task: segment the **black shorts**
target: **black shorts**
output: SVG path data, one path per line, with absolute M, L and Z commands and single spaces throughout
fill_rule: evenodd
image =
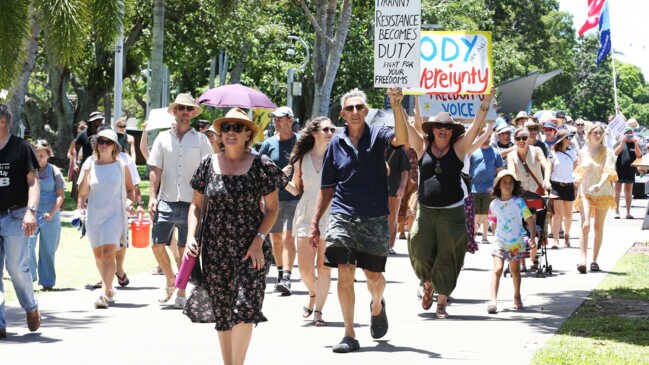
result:
M 553 181 L 551 181 L 551 185 L 552 189 L 551 193 L 559 198 L 556 200 L 569 201 L 575 201 L 575 188 L 574 183 L 564 183 Z

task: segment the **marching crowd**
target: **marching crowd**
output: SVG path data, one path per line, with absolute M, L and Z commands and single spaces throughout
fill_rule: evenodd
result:
M 256 146 L 253 141 L 259 129 L 244 110 L 233 108 L 220 119 L 191 123 L 203 110 L 189 94 L 179 94 L 167 110 L 176 117 L 172 128 L 158 133 L 149 150 L 145 132 L 139 147 L 147 160 L 150 184 L 148 210 L 153 220 L 151 239 L 154 255 L 165 278 L 161 303 L 170 301 L 187 312 L 208 311 L 217 331 L 225 364 L 243 364 L 254 325 L 267 320 L 262 311 L 267 276 L 273 262 L 277 271 L 276 291 L 291 296 L 291 276 L 295 258 L 309 295 L 300 315 L 313 318 L 313 326 L 326 326 L 323 311 L 330 288 L 331 268 L 338 269 L 337 294 L 344 322 L 344 338 L 332 347 L 334 352 L 351 352 L 360 349 L 354 330 L 354 278 L 357 267 L 364 271 L 371 300 L 371 336 L 381 338 L 388 332 L 384 270 L 397 238 L 407 239 L 410 262 L 421 285 L 419 294 L 423 309 L 429 310 L 436 300 L 435 316 L 447 319 L 447 303 L 463 267 L 465 254 L 483 247 L 494 256 L 489 314 L 497 313 L 497 291 L 506 265 L 514 281 L 515 309 L 523 308 L 520 289 L 522 268 L 541 273 L 538 249 L 569 247 L 573 210 L 581 215 L 580 257 L 577 272 L 597 271 L 605 218 L 610 208 L 619 219 L 619 196 L 624 190 L 626 218 L 630 218 L 631 195 L 636 171 L 631 165 L 642 153 L 631 122 L 616 141 L 604 123 L 574 120 L 560 110 L 540 121 L 522 111 L 512 120 L 485 121 L 494 93 L 488 94 L 468 128 L 443 111 L 431 118 L 422 117 L 417 104 L 412 117 L 404 110 L 401 89 L 389 89 L 387 97 L 394 114 L 394 127 L 369 124 L 367 95 L 356 88 L 340 97 L 340 117 L 346 125 L 338 129 L 327 116 L 312 117 L 297 134 L 292 109 L 283 106 L 270 113 L 275 133 Z M 27 142 L 9 133 L 11 115 L 6 105 L 0 106 L 0 273 L 5 263 L 31 331 L 37 330 L 41 322 L 32 282 L 50 291 L 56 284 L 54 259 L 60 236 L 65 183 L 61 170 L 47 161 L 54 153 L 46 140 Z M 138 186 L 140 178 L 135 163 L 135 141 L 126 132 L 126 119 L 117 119 L 116 130 L 104 126 L 104 115 L 94 111 L 82 125 L 69 150 L 68 179 L 76 182 L 72 193 L 98 268 L 101 292 L 93 306 L 106 309 L 116 300 L 114 286 L 130 285 L 124 266 L 128 235 L 127 217 L 145 209 Z M 177 282 L 169 247 L 177 247 L 176 266 L 181 267 L 179 258 L 199 257 L 200 284 L 206 289 L 208 301 L 194 302 Z M 3 288 L 0 280 L 0 338 L 6 337 Z M 593 232 L 592 258 L 586 257 L 591 227 Z

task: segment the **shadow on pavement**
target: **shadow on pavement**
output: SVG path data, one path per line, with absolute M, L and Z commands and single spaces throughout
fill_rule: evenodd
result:
M 38 332 L 33 333 L 29 333 L 19 336 L 11 332 L 7 332 L 7 338 L 0 340 L 0 343 L 12 343 L 21 344 L 44 343 L 54 343 L 62 341 L 62 339 L 47 337 L 43 336 Z
M 161 289 L 158 287 L 152 287 L 148 286 L 144 287 L 130 286 L 126 286 L 128 287 L 120 287 L 119 286 L 118 291 L 128 291 L 147 290 L 154 290 Z
M 438 353 L 412 347 L 404 346 L 400 346 L 391 344 L 386 340 L 374 340 L 378 344 L 374 347 L 368 347 L 370 346 L 361 347 L 360 352 L 385 352 L 389 353 L 398 352 L 409 352 L 421 354 L 426 355 L 430 358 L 441 358 L 441 355 Z
M 119 308 L 133 309 L 146 307 L 150 305 L 148 304 L 140 304 L 130 303 L 126 303 L 114 302 L 116 303 L 110 305 L 110 307 Z

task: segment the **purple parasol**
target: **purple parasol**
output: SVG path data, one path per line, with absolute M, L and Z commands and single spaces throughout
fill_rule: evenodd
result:
M 256 108 L 276 108 L 277 106 L 263 93 L 257 90 L 238 84 L 229 84 L 208 90 L 198 98 L 198 103 L 214 107 L 237 107 L 249 109 Z

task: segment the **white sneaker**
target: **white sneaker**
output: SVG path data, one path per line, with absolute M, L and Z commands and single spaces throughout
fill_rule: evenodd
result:
M 174 307 L 179 309 L 183 309 L 185 305 L 186 301 L 186 297 L 177 296 L 175 300 Z
M 105 295 L 101 294 L 99 297 L 94 303 L 95 308 L 98 309 L 107 309 L 109 306 L 109 302 Z

